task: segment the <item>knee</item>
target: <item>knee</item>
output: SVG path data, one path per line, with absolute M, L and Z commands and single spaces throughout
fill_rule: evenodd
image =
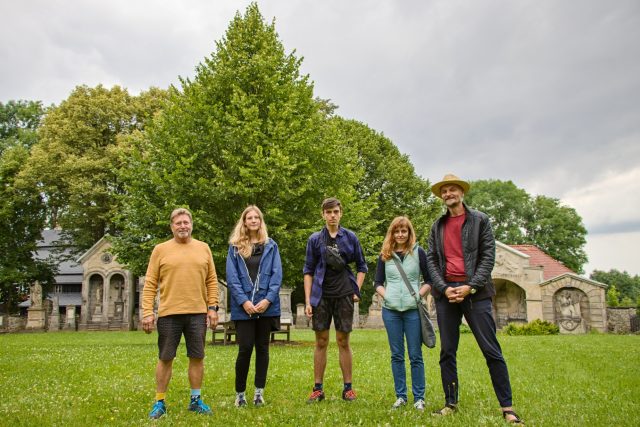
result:
M 316 348 L 320 350 L 326 350 L 328 346 L 328 338 L 322 337 L 318 338 L 316 338 Z
M 337 336 L 336 339 L 337 344 L 340 349 L 345 350 L 349 349 L 350 347 L 349 337 L 348 335 L 346 336 Z

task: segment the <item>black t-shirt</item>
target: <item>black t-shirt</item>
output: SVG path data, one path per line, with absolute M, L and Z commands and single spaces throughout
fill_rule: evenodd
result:
M 264 244 L 255 244 L 252 249 L 252 254 L 247 258 L 245 260 L 251 281 L 255 284 L 258 274 L 260 261 L 262 257 L 264 250 Z
M 327 265 L 322 287 L 322 297 L 327 298 L 335 298 L 342 297 L 354 294 L 353 286 L 349 277 L 347 268 L 346 267 L 340 271 L 336 271 Z M 327 246 L 332 246 L 338 248 L 337 243 L 335 238 L 332 238 L 327 232 L 327 240 L 326 242 Z

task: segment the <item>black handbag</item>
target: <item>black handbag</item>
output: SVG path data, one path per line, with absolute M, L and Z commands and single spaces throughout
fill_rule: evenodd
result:
M 404 282 L 412 296 L 416 299 L 421 325 L 422 340 L 423 344 L 429 348 L 434 348 L 436 344 L 436 336 L 434 327 L 429 315 L 427 306 L 423 299 L 418 296 L 413 288 L 410 284 L 402 265 L 398 259 L 394 256 L 393 259 L 398 270 Z

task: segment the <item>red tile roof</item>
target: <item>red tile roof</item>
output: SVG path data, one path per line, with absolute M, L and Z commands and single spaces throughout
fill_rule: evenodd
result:
M 530 256 L 529 261 L 529 265 L 533 267 L 536 266 L 542 266 L 544 279 L 545 281 L 566 273 L 571 273 L 576 274 L 574 271 L 567 267 L 559 261 L 553 258 L 534 245 L 508 245 L 512 248 Z

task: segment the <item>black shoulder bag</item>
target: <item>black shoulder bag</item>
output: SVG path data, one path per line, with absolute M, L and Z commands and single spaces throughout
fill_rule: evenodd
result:
M 429 348 L 434 348 L 436 343 L 436 339 L 434 327 L 429 316 L 427 306 L 422 298 L 419 297 L 411 285 L 401 264 L 397 257 L 393 256 L 394 262 L 402 278 L 410 293 L 416 300 L 416 301 L 421 323 L 422 343 Z
M 339 272 L 345 269 L 347 264 L 344 259 L 341 255 L 339 249 L 336 247 L 328 245 L 328 239 L 327 237 L 329 233 L 327 229 L 324 240 L 325 246 L 325 261 L 328 266 L 333 270 Z

